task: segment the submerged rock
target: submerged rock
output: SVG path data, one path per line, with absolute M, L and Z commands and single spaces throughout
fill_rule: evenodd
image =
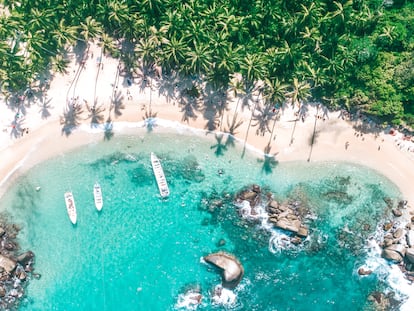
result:
M 217 252 L 219 253 L 214 253 L 204 257 L 205 261 L 221 269 L 222 271 L 222 279 L 223 287 L 230 288 L 230 289 L 234 288 L 238 285 L 242 278 L 244 274 L 244 269 L 242 265 L 233 255 L 223 252 Z

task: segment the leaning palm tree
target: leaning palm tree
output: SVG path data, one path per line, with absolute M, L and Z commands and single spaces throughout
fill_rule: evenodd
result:
M 274 114 L 274 121 L 271 132 L 268 145 L 271 145 L 271 140 L 273 136 L 276 123 L 279 117 L 279 110 L 286 97 L 286 93 L 288 86 L 287 84 L 281 83 L 279 79 L 277 78 L 272 79 L 266 78 L 265 81 L 264 96 L 266 105 L 267 104 L 275 106 L 272 110 Z
M 287 96 L 291 98 L 292 107 L 294 108 L 296 104 L 298 109 L 297 114 L 294 121 L 294 126 L 292 132 L 290 143 L 291 145 L 293 142 L 294 138 L 294 134 L 297 122 L 299 120 L 302 106 L 302 103 L 309 98 L 311 94 L 310 91 L 311 90 L 310 86 L 308 82 L 301 81 L 299 82 L 297 78 L 294 78 L 293 80 L 292 87 L 291 85 L 292 89 L 291 91 L 287 93 Z
M 236 124 L 236 121 L 239 104 L 241 100 L 246 93 L 244 86 L 244 84 L 241 76 L 235 74 L 234 73 L 233 78 L 230 82 L 229 86 L 230 86 L 229 90 L 232 94 L 234 98 L 237 98 L 237 101 L 236 106 L 233 113 L 233 117 L 231 122 L 230 124 Z
M 245 152 L 247 139 L 253 118 L 263 90 L 262 83 L 257 82 L 262 80 L 266 75 L 265 60 L 262 54 L 247 54 L 244 60 L 240 65 L 245 77 L 245 81 L 247 86 L 246 89 L 249 90 L 250 88 L 250 95 L 253 95 L 254 92 L 258 91 L 251 114 L 244 141 L 244 144 L 242 156 L 243 157 Z

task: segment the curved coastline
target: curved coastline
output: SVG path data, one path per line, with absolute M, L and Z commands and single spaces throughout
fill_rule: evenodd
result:
M 288 105 L 284 105 L 280 121 L 276 123 L 274 137 L 256 135 L 257 126 L 251 125 L 246 146 L 262 158 L 264 153 L 274 157 L 279 162 L 299 161 L 312 163 L 319 162 L 343 162 L 354 163 L 373 169 L 393 182 L 401 190 L 402 198 L 408 201 L 408 208 L 405 216 L 414 216 L 414 193 L 411 186 L 414 175 L 414 154 L 399 149 L 395 141 L 395 137 L 382 132 L 377 136 L 372 133 L 357 134 L 355 122 L 342 119 L 339 112 L 331 112 L 325 121 L 315 118 L 316 106 L 310 104 L 307 119 L 295 122 L 294 109 Z M 66 106 L 65 94 L 60 90 L 66 88 L 68 76 L 61 76 L 53 80 L 49 91 L 54 107 L 48 120 L 40 120 L 37 115 L 37 104 L 29 108 L 25 118 L 25 125 L 30 126 L 30 133 L 18 138 L 12 138 L 8 134 L 0 133 L 0 142 L 3 147 L 0 151 L 0 197 L 7 191 L 7 187 L 19 176 L 35 165 L 57 155 L 63 154 L 82 146 L 95 143 L 104 139 L 104 129 L 92 127 L 85 115 L 79 127 L 68 135 L 63 132 L 63 127 L 59 119 Z M 206 121 L 200 111 L 197 118 L 183 122 L 183 112 L 180 106 L 170 102 L 160 94 L 150 94 L 149 90 L 139 91 L 139 85 L 134 85 L 130 88 L 122 86 L 118 89 L 122 93 L 129 91 L 134 94 L 134 100 L 125 102 L 121 115 L 115 115 L 110 108 L 106 108 L 105 115 L 109 112 L 112 121 L 114 140 L 117 135 L 127 133 L 140 137 L 139 128 L 145 133 L 143 120 L 152 95 L 152 111 L 157 112 L 159 124 L 153 131 L 169 131 L 172 127 L 179 133 L 206 135 L 214 141 L 216 135 L 221 136 L 220 132 L 211 132 L 206 130 Z M 113 89 L 109 87 L 117 64 L 110 59 L 106 59 L 104 76 L 100 77 L 102 85 L 102 99 Z M 243 122 L 234 138 L 243 144 L 250 117 L 250 111 L 246 110 L 238 113 Z M 87 80 L 78 82 L 84 88 L 77 91 L 88 100 L 91 96 Z M 233 117 L 236 100 L 230 100 L 229 109 L 224 115 L 224 119 Z M 90 80 L 95 67 L 89 66 L 83 75 Z M 5 117 L 13 118 L 13 112 L 4 107 Z M 316 134 L 311 145 L 312 135 L 315 130 Z
M 335 134 L 333 129 L 326 129 L 321 135 L 325 135 L 313 150 L 311 162 L 342 162 L 353 163 L 373 169 L 386 177 L 398 186 L 404 199 L 408 201 L 408 211 L 411 216 L 414 212 L 412 202 L 414 202 L 414 195 L 410 188 L 410 180 L 414 180 L 414 173 L 412 169 L 414 162 L 411 158 L 395 147 L 390 137 L 386 137 L 381 146 L 381 150 L 374 154 L 376 139 L 367 134 L 364 142 L 354 139 L 352 148 L 345 150 L 339 142 L 339 138 L 332 139 Z M 0 151 L 0 157 L 2 164 L 0 171 L 0 197 L 7 189 L 7 185 L 16 177 L 22 174 L 31 167 L 56 155 L 63 154 L 78 147 L 103 140 L 104 130 L 97 128 L 89 128 L 84 125 L 73 132 L 70 136 L 66 137 L 59 132 L 59 122 L 51 120 L 34 129 L 31 134 L 16 141 L 6 148 Z M 158 126 L 154 131 L 169 131 L 173 129 L 179 134 L 187 134 L 210 135 L 213 140 L 214 135 L 221 132 L 209 132 L 196 125 L 186 125 L 171 119 L 159 119 Z M 292 146 L 287 146 L 278 152 L 270 152 L 278 162 L 307 161 L 307 148 L 305 138 L 301 143 L 297 142 Z M 144 133 L 136 133 L 135 128 L 145 131 L 143 122 L 135 122 L 131 120 L 126 120 L 114 123 L 114 135 L 121 134 L 140 135 Z M 259 156 L 264 156 L 263 147 L 266 140 L 262 137 L 253 135 L 245 147 Z M 340 124 L 344 132 L 352 134 L 352 127 Z M 235 139 L 243 144 L 243 138 L 236 136 Z M 342 136 L 347 136 L 343 132 Z
M 80 75 L 76 76 L 76 56 L 71 54 L 72 62 L 66 75 L 56 74 L 50 83 L 47 96 L 37 102 L 26 103 L 24 108 L 25 114 L 19 124 L 31 129 L 29 133 L 19 138 L 10 126 L 16 115 L 16 107 L 1 106 L 2 116 L 0 123 L 3 129 L 0 135 L 0 158 L 2 164 L 0 168 L 0 196 L 4 189 L 5 180 L 22 172 L 23 168 L 19 168 L 22 159 L 26 158 L 25 164 L 42 161 L 56 154 L 63 153 L 73 148 L 93 141 L 93 135 L 82 131 L 65 131 L 65 125 L 62 121 L 63 116 L 68 113 L 68 106 L 72 99 L 67 98 L 67 92 L 61 91 L 70 89 L 74 78 L 77 82 L 77 86 L 72 95 L 78 99 L 78 104 L 83 110 L 78 119 L 81 128 L 88 128 L 88 132 L 99 133 L 99 129 L 92 127 L 90 121 L 91 115 L 87 103 L 95 102 L 102 111 L 102 124 L 110 120 L 115 136 L 120 124 L 125 128 L 141 126 L 149 113 L 156 114 L 157 118 L 169 121 L 161 122 L 165 125 L 201 131 L 211 128 L 211 121 L 216 122 L 210 111 L 192 110 L 193 115 L 189 115 L 186 107 L 180 105 L 177 90 L 173 88 L 167 92 L 150 90 L 142 87 L 138 79 L 130 86 L 124 81 L 118 79 L 115 84 L 113 78 L 118 73 L 118 60 L 103 55 L 102 61 L 105 65 L 105 71 L 99 71 L 93 57 L 87 58 Z M 263 137 L 259 132 L 258 125 L 253 122 L 248 134 L 245 138 L 252 112 L 247 109 L 238 109 L 236 116 L 242 122 L 241 126 L 235 129 L 235 138 L 240 141 L 247 139 L 247 146 L 257 152 L 273 155 L 278 162 L 299 161 L 319 162 L 324 161 L 338 161 L 355 163 L 366 166 L 379 172 L 398 186 L 408 204 L 410 213 L 414 215 L 414 193 L 411 188 L 411 184 L 414 179 L 414 153 L 402 150 L 396 136 L 389 135 L 384 131 L 373 130 L 373 125 L 360 118 L 349 120 L 339 111 L 330 112 L 314 103 L 308 103 L 305 108 L 306 116 L 298 122 L 293 106 L 285 102 L 280 111 L 280 118 L 275 124 L 272 138 L 268 132 Z M 228 106 L 222 118 L 221 131 L 228 127 L 226 120 L 233 120 L 237 99 L 231 97 L 227 99 Z M 100 54 L 100 47 L 92 44 L 89 50 L 92 56 Z M 120 101 L 116 106 L 111 102 L 115 93 Z M 48 118 L 44 117 L 46 99 L 48 104 L 47 112 Z M 220 132 L 210 132 L 213 136 Z M 180 88 L 186 84 L 184 80 Z M 414 143 L 411 148 L 414 152 Z

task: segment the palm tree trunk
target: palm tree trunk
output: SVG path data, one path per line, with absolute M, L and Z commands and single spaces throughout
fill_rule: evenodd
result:
M 246 129 L 246 134 L 245 136 L 243 149 L 242 154 L 242 158 L 243 158 L 245 153 L 247 140 L 249 132 L 251 125 L 252 120 L 257 106 L 258 100 L 256 100 L 255 103 L 254 107 L 251 114 L 247 130 Z
M 274 122 L 272 128 L 271 133 L 268 144 L 270 147 L 271 141 L 273 136 L 276 123 L 278 115 L 277 113 L 274 117 Z

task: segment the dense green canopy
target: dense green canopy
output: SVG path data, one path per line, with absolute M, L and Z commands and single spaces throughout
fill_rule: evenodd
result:
M 217 87 L 228 88 L 233 73 L 241 73 L 246 85 L 265 80 L 265 93 L 270 100 L 287 84 L 286 94 L 299 100 L 311 97 L 331 106 L 341 105 L 350 109 L 359 109 L 393 123 L 407 122 L 414 125 L 414 4 L 412 0 L 315 0 L 183 0 L 179 1 L 163 0 L 0 0 L 0 80 L 2 92 L 17 92 L 28 87 L 40 76 L 49 71 L 64 71 L 67 64 L 66 52 L 70 46 L 84 44 L 91 40 L 98 40 L 106 52 L 121 58 L 126 68 L 158 64 L 167 72 L 178 72 L 202 77 Z

